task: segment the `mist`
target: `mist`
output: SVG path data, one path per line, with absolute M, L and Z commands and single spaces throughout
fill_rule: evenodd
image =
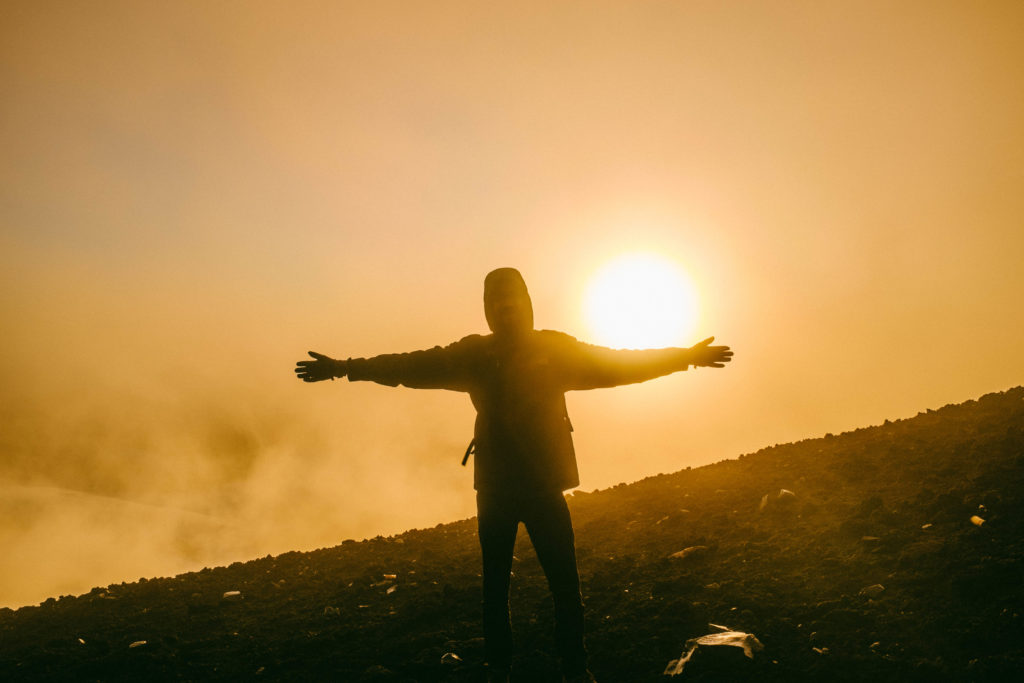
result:
M 177 573 L 270 554 L 335 545 L 345 539 L 392 533 L 472 515 L 472 498 L 466 470 L 458 467 L 459 445 L 401 438 L 405 430 L 398 419 L 393 440 L 371 443 L 348 421 L 313 411 L 302 412 L 243 396 L 224 403 L 182 391 L 160 397 L 107 394 L 61 400 L 57 411 L 37 403 L 7 408 L 8 424 L 17 425 L 3 436 L 9 457 L 0 472 L 0 537 L 7 557 L 0 570 L 0 604 L 13 607 L 40 601 L 51 595 L 81 593 L 93 586 Z M 450 458 L 439 464 L 437 453 L 446 449 Z
M 201 291 L 184 285 L 123 291 L 101 274 L 82 280 L 51 272 L 46 293 L 35 293 L 38 315 L 20 315 L 22 323 L 8 335 L 0 407 L 0 539 L 6 551 L 0 567 L 0 605 L 15 607 L 116 582 L 168 575 L 291 550 L 312 549 L 473 515 L 471 467 L 457 466 L 472 429 L 472 410 L 466 397 L 438 392 L 427 395 L 335 381 L 307 387 L 296 380 L 291 368 L 307 349 L 286 334 L 268 335 L 264 321 L 244 312 L 203 304 Z M 360 390 L 362 410 L 349 411 L 353 390 Z M 18 314 L 11 296 L 5 302 L 8 316 Z M 175 310 L 178 301 L 193 302 L 188 312 Z

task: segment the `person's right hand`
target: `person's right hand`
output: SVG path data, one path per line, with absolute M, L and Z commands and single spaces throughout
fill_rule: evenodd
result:
M 295 372 L 299 379 L 305 382 L 315 382 L 347 376 L 347 361 L 340 361 L 309 350 L 308 354 L 315 360 L 305 360 L 297 362 Z

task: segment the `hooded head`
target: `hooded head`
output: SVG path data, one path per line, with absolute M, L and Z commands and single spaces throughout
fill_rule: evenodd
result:
M 532 303 L 524 280 L 519 271 L 513 268 L 500 268 L 489 272 L 484 281 L 484 300 L 485 316 L 489 327 L 497 336 L 515 336 L 533 330 L 533 314 Z

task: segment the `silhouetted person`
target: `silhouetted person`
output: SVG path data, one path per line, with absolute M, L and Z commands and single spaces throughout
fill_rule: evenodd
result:
M 710 346 L 711 337 L 692 347 L 642 350 L 616 350 L 585 344 L 562 332 L 534 329 L 532 305 L 524 279 L 516 269 L 502 268 L 488 273 L 484 285 L 484 306 L 487 323 L 493 334 L 468 336 L 448 346 L 407 353 L 338 360 L 310 351 L 313 360 L 299 361 L 295 373 L 306 383 L 348 376 L 350 381 L 371 380 L 384 385 L 467 391 L 477 412 L 472 446 L 475 450 L 474 486 L 477 491 L 478 527 L 483 563 L 483 599 L 485 650 L 489 681 L 507 681 L 513 650 L 509 610 L 510 573 L 519 522 L 524 523 L 546 576 L 554 599 L 557 647 L 566 681 L 592 681 L 584 645 L 583 611 L 571 520 L 563 492 L 580 485 L 564 392 L 640 382 L 696 366 L 720 368 L 733 357 L 728 346 Z

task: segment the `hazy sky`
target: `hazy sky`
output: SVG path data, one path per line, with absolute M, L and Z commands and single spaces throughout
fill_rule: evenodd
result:
M 569 395 L 584 490 L 733 457 L 765 446 L 873 424 L 1024 383 L 1024 268 L 1024 4 L 1017 2 L 622 2 L 8 2 L 0 20 L 0 303 L 5 329 L 0 344 L 0 546 L 0 604 L 16 605 L 109 583 L 434 524 L 474 514 L 470 469 L 457 465 L 472 432 L 472 408 L 465 396 L 338 382 L 306 386 L 291 371 L 308 348 L 343 357 L 425 348 L 483 331 L 482 276 L 495 266 L 518 266 L 531 288 L 538 325 L 589 338 L 581 307 L 588 278 L 616 255 L 643 249 L 682 263 L 698 290 L 701 316 L 693 342 L 712 334 L 737 352 L 730 368 L 683 373 L 638 386 Z

